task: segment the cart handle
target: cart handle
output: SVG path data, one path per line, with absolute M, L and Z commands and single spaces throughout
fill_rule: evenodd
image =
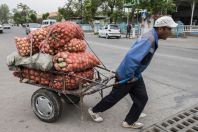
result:
M 114 84 L 110 84 L 103 87 L 101 87 L 97 89 L 90 91 L 86 93 L 84 93 L 84 95 L 88 95 L 92 94 L 101 90 L 103 90 L 110 87 L 117 85 L 123 84 L 126 83 L 127 84 L 135 82 L 139 79 L 135 77 L 134 78 L 129 80 L 130 79 L 121 80 L 123 81 L 115 82 Z M 112 79 L 112 78 L 111 77 L 111 79 Z
M 112 71 L 106 68 L 99 66 L 95 66 L 99 68 L 107 71 L 115 74 L 117 72 L 113 71 Z

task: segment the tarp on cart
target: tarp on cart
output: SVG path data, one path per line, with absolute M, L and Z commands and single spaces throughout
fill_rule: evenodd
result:
M 11 67 L 14 66 L 22 66 L 30 68 L 32 68 L 43 71 L 48 71 L 53 67 L 52 56 L 48 54 L 39 53 L 32 55 L 34 56 L 28 57 L 24 57 L 20 56 L 17 52 L 15 52 L 11 53 L 11 54 L 7 56 L 7 65 Z

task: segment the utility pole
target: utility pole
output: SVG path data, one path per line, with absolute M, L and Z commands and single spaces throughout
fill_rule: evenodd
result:
M 80 6 L 81 10 L 81 25 L 82 23 L 83 17 L 83 13 L 82 4 L 82 0 L 79 0 L 79 1 L 81 5 L 80 4 L 81 8 Z
M 195 0 L 193 0 L 193 2 L 191 6 L 192 10 L 191 17 L 190 25 L 192 26 L 193 19 L 195 6 Z

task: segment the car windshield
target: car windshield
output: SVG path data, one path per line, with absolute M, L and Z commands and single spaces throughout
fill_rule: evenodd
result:
M 40 24 L 34 23 L 29 23 L 29 27 L 32 28 L 40 28 Z
M 118 25 L 110 25 L 110 29 L 119 29 Z

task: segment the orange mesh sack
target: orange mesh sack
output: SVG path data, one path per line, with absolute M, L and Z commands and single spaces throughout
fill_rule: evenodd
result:
M 41 42 L 39 48 L 39 50 L 43 53 L 52 55 L 52 56 L 56 54 L 55 51 L 55 49 L 49 46 L 49 45 L 45 40 Z
M 32 40 L 33 45 L 37 48 L 39 48 L 41 42 L 46 39 L 47 36 L 49 31 L 48 32 L 48 28 L 41 28 L 34 30 L 29 33 L 28 37 L 31 43 Z
M 70 42 L 70 40 L 74 38 L 83 39 L 84 35 L 83 31 L 78 24 L 73 23 L 73 22 L 66 21 L 64 22 L 60 22 L 52 25 L 50 31 L 49 29 L 50 34 L 48 39 L 47 37 L 48 43 L 49 44 L 51 48 L 52 47 L 56 49 L 65 45 L 69 42 Z
M 54 56 L 53 59 L 54 66 L 57 71 L 70 72 L 82 71 L 88 69 L 92 68 L 100 64 L 100 63 L 95 57 L 95 56 L 88 52 L 71 53 L 67 52 L 60 52 Z
M 21 37 L 23 38 L 17 37 L 15 39 L 16 45 L 16 49 L 17 47 L 18 53 L 22 56 L 29 56 L 31 52 L 31 43 L 29 43 L 29 39 L 26 37 Z M 32 44 L 32 54 L 34 54 L 38 52 L 38 50 L 35 45 Z
M 75 38 L 71 40 L 68 44 L 64 45 L 64 51 L 73 52 L 84 52 L 86 49 L 86 44 L 85 40 L 77 39 Z
M 22 74 L 23 79 L 24 78 L 32 81 L 35 83 L 44 85 L 49 86 L 51 76 L 50 73 L 46 72 L 43 72 L 41 71 L 28 68 L 24 68 L 24 70 L 23 68 L 20 74 L 20 72 L 16 72 L 12 73 L 15 74 L 13 75 L 20 78 Z
M 87 70 L 86 70 L 82 72 L 78 72 L 73 74 L 74 75 L 68 76 L 70 75 L 62 76 L 56 76 L 54 80 L 50 83 L 50 86 L 56 89 L 60 89 L 71 90 L 78 89 L 80 84 L 84 84 L 90 81 L 79 78 L 80 77 L 85 78 L 91 80 L 93 79 L 94 75 L 94 71 L 93 69 L 89 69 Z M 64 87 L 65 85 L 65 89 Z

